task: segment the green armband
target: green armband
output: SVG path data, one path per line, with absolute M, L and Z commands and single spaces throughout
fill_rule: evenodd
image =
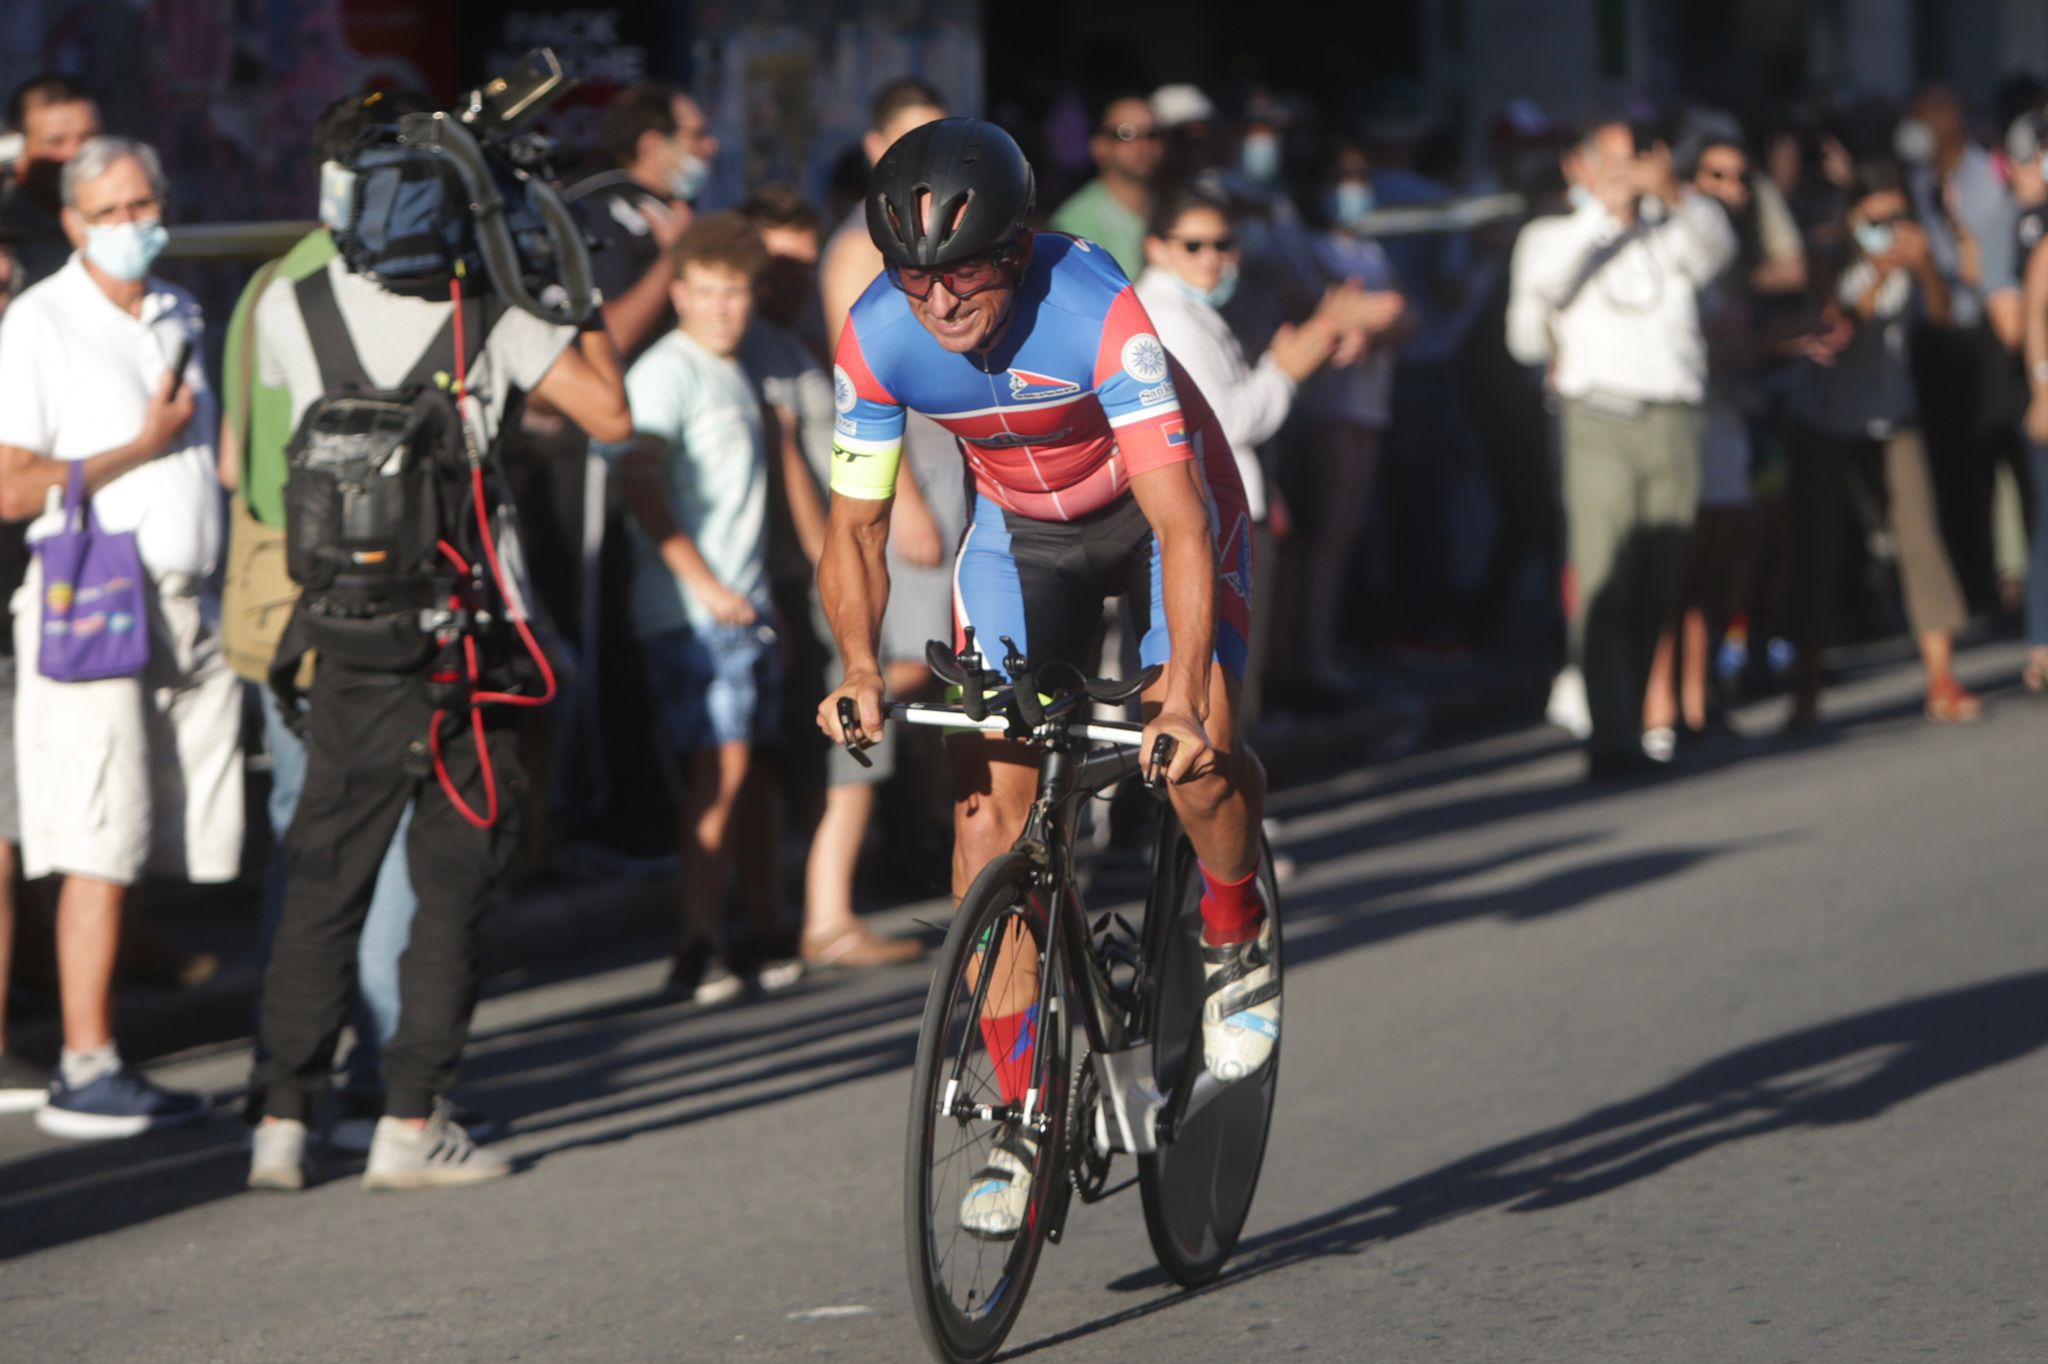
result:
M 888 500 L 894 496 L 902 449 L 901 442 L 869 442 L 842 435 L 835 437 L 832 453 L 830 489 L 835 494 L 868 501 Z

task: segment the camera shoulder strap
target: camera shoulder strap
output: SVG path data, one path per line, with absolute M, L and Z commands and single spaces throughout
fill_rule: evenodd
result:
M 352 390 L 367 391 L 377 387 L 369 377 L 342 311 L 328 270 L 323 267 L 295 283 L 295 291 L 314 356 L 323 394 Z M 436 377 L 448 370 L 451 362 L 455 319 L 452 310 L 397 387 L 402 389 L 416 385 L 436 387 Z M 487 329 L 503 316 L 503 308 L 492 309 L 482 300 L 464 300 L 466 363 L 472 370 L 482 350 Z
M 339 307 L 328 267 L 322 267 L 299 280 L 294 287 L 302 318 L 314 355 L 322 393 L 373 388 Z

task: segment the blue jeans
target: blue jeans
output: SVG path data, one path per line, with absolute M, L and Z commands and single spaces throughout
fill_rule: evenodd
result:
M 2028 441 L 2028 455 L 2034 502 L 2028 574 L 2025 598 L 2026 629 L 2028 644 L 2038 647 L 2048 647 L 2048 448 Z
M 355 1024 L 357 1041 L 348 1062 L 350 1088 L 381 1089 L 381 1049 L 396 1032 L 400 1010 L 399 961 L 407 946 L 417 904 L 407 863 L 406 840 L 413 811 L 408 805 L 382 862 L 357 950 L 358 1002 Z M 272 784 L 267 809 L 275 840 L 265 876 L 261 916 L 261 965 L 267 965 L 281 914 L 288 874 L 284 843 L 303 789 L 307 761 L 304 743 L 285 725 L 278 699 L 269 687 L 261 687 L 266 749 L 272 758 Z

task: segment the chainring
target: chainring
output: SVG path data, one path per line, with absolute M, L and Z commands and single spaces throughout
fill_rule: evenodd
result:
M 1093 1203 L 1103 1197 L 1108 1185 L 1114 1152 L 1096 1150 L 1093 1131 L 1094 1120 L 1101 1096 L 1091 1053 L 1083 1057 L 1077 1070 L 1069 1104 L 1067 1149 L 1071 1154 L 1070 1177 L 1074 1187 L 1084 1203 Z

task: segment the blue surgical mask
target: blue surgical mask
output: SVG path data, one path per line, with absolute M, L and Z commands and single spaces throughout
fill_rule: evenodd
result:
M 1207 290 L 1201 290 L 1175 273 L 1172 277 L 1175 283 L 1187 296 L 1218 310 L 1227 305 L 1236 292 L 1239 280 L 1239 269 L 1235 264 L 1227 265 L 1215 286 Z
M 1596 202 L 1596 197 L 1587 186 L 1577 183 L 1569 183 L 1566 190 L 1566 199 L 1569 206 L 1573 211 L 1581 210 Z
M 333 231 L 345 228 L 352 219 L 356 172 L 338 162 L 326 161 L 321 166 L 319 184 L 318 218 L 321 223 Z
M 168 233 L 159 219 L 88 227 L 85 254 L 90 261 L 112 278 L 123 281 L 135 281 L 144 278 L 168 241 Z
M 1281 164 L 1281 148 L 1279 138 L 1271 133 L 1256 133 L 1245 136 L 1241 149 L 1241 168 L 1244 175 L 1255 183 L 1268 184 L 1278 180 Z
M 1877 256 L 1887 251 L 1892 243 L 1893 234 L 1890 224 L 1866 223 L 1855 224 L 1854 236 L 1860 250 L 1867 256 Z
M 1353 226 L 1374 210 L 1375 196 L 1372 187 L 1368 184 L 1356 181 L 1343 181 L 1331 187 L 1324 203 L 1330 216 L 1336 223 L 1348 227 Z
M 673 198 L 680 201 L 692 201 L 702 189 L 709 175 L 711 163 L 688 152 L 684 152 L 679 166 L 667 176 L 668 187 Z

